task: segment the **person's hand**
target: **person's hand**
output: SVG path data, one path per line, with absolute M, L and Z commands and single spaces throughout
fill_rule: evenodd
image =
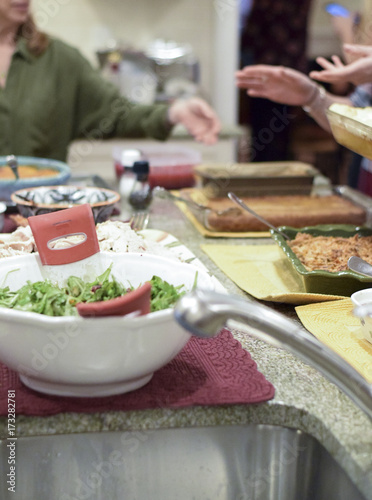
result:
M 351 44 L 345 43 L 343 46 L 343 51 L 351 56 L 355 58 L 369 57 L 372 56 L 372 45 L 367 45 Z
M 316 88 L 316 84 L 307 76 L 296 70 L 280 66 L 257 65 L 248 66 L 236 72 L 236 83 L 239 88 L 246 89 L 249 96 L 254 97 L 266 98 L 279 103 L 296 106 L 303 106 L 308 104 L 313 98 Z
M 337 55 L 332 56 L 332 61 L 329 61 L 323 57 L 318 57 L 316 60 L 319 65 L 325 69 L 323 70 L 310 72 L 310 77 L 316 80 L 329 83 L 350 82 L 356 85 L 367 83 L 372 83 L 372 47 L 365 48 L 365 47 L 362 49 L 356 49 L 355 53 L 359 53 L 358 59 L 349 64 L 345 65 Z
M 168 111 L 168 119 L 172 125 L 182 124 L 195 139 L 196 141 L 205 143 L 206 144 L 213 144 L 217 142 L 219 133 L 221 129 L 220 121 L 217 115 L 207 102 L 200 98 L 196 97 L 185 100 L 177 100 L 172 103 Z

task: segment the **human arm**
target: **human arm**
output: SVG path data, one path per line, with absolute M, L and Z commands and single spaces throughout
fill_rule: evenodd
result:
M 279 66 L 259 65 L 246 67 L 236 72 L 236 82 L 238 87 L 247 90 L 247 94 L 251 97 L 259 97 L 269 99 L 276 102 L 293 106 L 300 106 L 308 108 L 310 115 L 325 129 L 330 131 L 328 120 L 326 115 L 326 111 L 333 102 L 337 102 L 350 104 L 349 99 L 333 95 L 327 92 L 309 77 L 300 72 L 293 69 Z
M 194 138 L 197 142 L 202 142 L 206 144 L 213 144 L 217 141 L 221 126 L 219 119 L 213 109 L 208 105 L 206 101 L 196 97 L 185 100 L 180 99 L 173 102 L 168 109 L 168 119 L 170 123 L 174 125 L 179 124 L 183 125 Z
M 359 16 L 357 13 L 352 13 L 350 12 L 348 16 L 332 15 L 330 17 L 330 21 L 334 31 L 337 36 L 342 43 L 353 43 L 354 39 L 356 22 Z
M 361 15 L 357 12 L 349 12 L 349 16 L 331 15 L 331 24 L 336 34 L 343 46 L 343 54 L 345 59 L 348 63 L 352 62 L 356 58 L 353 54 L 348 52 L 344 50 L 345 45 L 355 43 L 361 19 Z
M 319 81 L 332 83 L 343 82 L 350 82 L 356 85 L 372 82 L 372 46 L 350 45 L 345 45 L 345 50 L 357 57 L 358 58 L 349 64 L 345 65 L 337 55 L 332 56 L 332 61 L 329 61 L 323 57 L 318 57 L 316 60 L 319 65 L 325 69 L 317 71 L 313 71 L 310 73 L 310 77 Z
M 79 69 L 82 73 L 79 79 L 76 111 L 77 135 L 94 136 L 99 138 L 112 137 L 151 137 L 162 140 L 167 139 L 173 127 L 178 124 L 183 125 L 196 140 L 210 145 L 217 141 L 220 128 L 220 122 L 217 115 L 207 102 L 200 98 L 196 97 L 175 100 L 172 104 L 161 104 L 143 105 L 134 103 L 119 94 L 117 88 L 105 81 L 98 72 L 92 69 L 88 62 L 81 58 Z

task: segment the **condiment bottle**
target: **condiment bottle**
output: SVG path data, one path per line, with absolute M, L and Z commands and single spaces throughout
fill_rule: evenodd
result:
M 149 184 L 149 163 L 146 161 L 136 161 L 133 165 L 133 172 L 136 177 L 133 184 L 129 197 L 129 202 L 132 207 L 136 210 L 143 210 L 147 208 L 150 204 L 152 200 L 152 192 L 151 188 Z
M 129 202 L 129 198 L 136 176 L 133 171 L 133 166 L 136 161 L 140 161 L 142 158 L 142 154 L 140 150 L 134 149 L 124 149 L 121 153 L 118 161 L 120 168 L 120 173 L 119 190 L 121 197 L 121 216 L 125 220 L 130 218 L 132 212 L 132 208 Z

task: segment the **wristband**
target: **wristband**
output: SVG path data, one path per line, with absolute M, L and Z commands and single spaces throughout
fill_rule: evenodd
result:
M 311 113 L 311 112 L 314 108 L 316 104 L 318 105 L 324 101 L 326 96 L 326 92 L 323 86 L 316 84 L 314 88 L 314 92 L 312 97 L 307 105 L 302 106 L 302 109 L 307 113 Z M 318 104 L 318 100 L 319 98 L 319 102 Z

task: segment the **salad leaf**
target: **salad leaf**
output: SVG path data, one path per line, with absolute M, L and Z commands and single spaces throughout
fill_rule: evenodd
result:
M 150 282 L 152 286 L 151 291 L 151 312 L 157 311 L 171 307 L 185 292 L 181 292 L 183 285 L 176 287 L 163 280 L 157 276 L 153 276 Z
M 40 281 L 32 283 L 29 281 L 17 291 L 10 291 L 9 287 L 0 288 L 0 307 L 11 308 L 18 310 L 38 313 L 50 316 L 78 316 L 76 305 L 80 302 L 93 302 L 109 300 L 121 296 L 135 288 L 131 287 L 127 288 L 111 276 L 112 264 L 105 272 L 98 276 L 91 282 L 87 283 L 79 277 L 69 276 L 64 287 L 60 287 L 49 280 Z M 150 282 L 152 286 L 151 291 L 151 312 L 162 310 L 173 306 L 178 299 L 186 292 L 182 291 L 183 285 L 176 287 L 163 280 L 157 276 L 153 276 Z

